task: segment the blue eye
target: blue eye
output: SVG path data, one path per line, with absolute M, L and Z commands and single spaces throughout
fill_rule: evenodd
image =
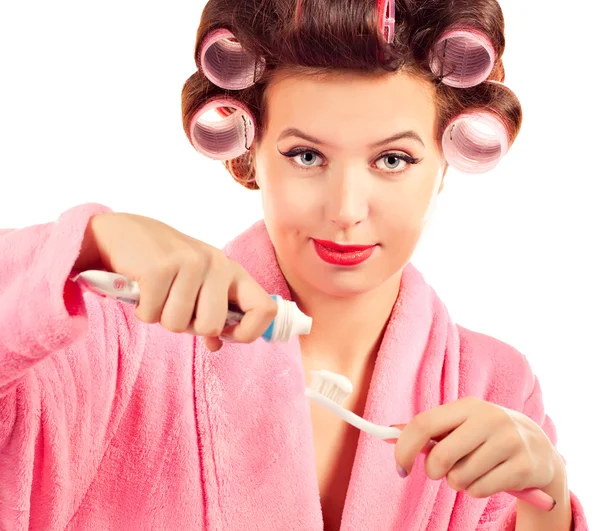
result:
M 383 161 L 387 169 L 391 169 L 393 170 L 398 168 L 404 161 L 398 157 L 391 155 L 387 155 L 376 161 L 378 162 Z
M 315 161 L 320 157 L 314 152 L 310 151 L 305 151 L 298 154 L 293 157 L 293 160 L 297 162 L 302 165 L 309 167 L 315 165 Z M 295 158 L 299 158 L 300 159 L 299 163 Z
M 302 169 L 308 169 L 314 166 L 318 166 L 322 165 L 323 161 L 322 157 L 316 151 L 303 148 L 298 148 L 285 153 L 279 152 L 284 156 L 292 160 L 297 165 Z M 316 162 L 320 159 L 320 163 Z
M 411 164 L 415 164 L 419 161 L 405 154 L 401 153 L 388 153 L 379 158 L 376 162 L 376 167 L 379 169 L 384 171 L 389 170 L 389 172 L 396 172 L 401 171 L 406 168 L 407 165 Z M 383 162 L 383 166 L 378 163 Z

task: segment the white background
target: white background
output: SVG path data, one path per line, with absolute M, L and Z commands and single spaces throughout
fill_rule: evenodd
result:
M 504 56 L 508 85 L 519 95 L 524 109 L 524 124 L 517 142 L 497 170 L 482 176 L 467 176 L 451 171 L 432 226 L 413 259 L 442 297 L 458 324 L 498 337 L 525 353 L 540 379 L 548 412 L 558 427 L 559 449 L 568 460 L 570 486 L 584 503 L 592 530 L 600 526 L 597 429 L 600 386 L 597 373 L 600 352 L 599 213 L 598 205 L 600 149 L 598 87 L 592 80 L 598 73 L 598 28 L 590 0 L 572 10 L 563 2 L 543 0 L 503 0 L 508 45 Z M 261 216 L 259 196 L 235 184 L 220 164 L 197 154 L 185 139 L 180 120 L 180 89 L 195 67 L 193 57 L 195 35 L 204 1 L 150 2 L 127 0 L 92 2 L 30 0 L 0 3 L 0 226 L 10 228 L 51 221 L 69 207 L 93 200 L 115 209 L 156 217 L 191 235 L 220 246 Z

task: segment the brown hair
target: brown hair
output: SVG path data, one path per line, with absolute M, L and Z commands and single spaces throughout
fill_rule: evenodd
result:
M 193 116 L 208 100 L 218 96 L 230 96 L 243 103 L 254 116 L 258 140 L 265 122 L 265 89 L 273 73 L 282 69 L 311 74 L 345 71 L 376 73 L 402 70 L 428 80 L 435 85 L 438 108 L 438 138 L 441 142 L 442 134 L 452 119 L 468 110 L 483 109 L 496 115 L 507 129 L 509 145 L 515 140 L 521 125 L 522 113 L 517 97 L 503 85 L 504 70 L 501 58 L 505 47 L 503 14 L 497 0 L 395 0 L 395 32 L 393 42 L 388 44 L 382 39 L 377 20 L 377 0 L 302 0 L 299 10 L 299 0 L 208 0 L 197 33 L 195 54 L 198 70 L 186 82 L 182 91 L 182 116 L 185 132 L 190 140 L 190 124 Z M 453 88 L 432 72 L 429 61 L 432 48 L 446 30 L 457 27 L 470 28 L 487 36 L 496 52 L 496 61 L 488 80 L 501 83 L 484 82 L 469 88 Z M 202 73 L 199 56 L 203 40 L 212 30 L 228 28 L 245 50 L 266 61 L 266 69 L 259 81 L 246 89 L 229 91 L 216 86 Z M 256 189 L 252 159 L 249 152 L 225 163 L 232 176 L 247 188 Z

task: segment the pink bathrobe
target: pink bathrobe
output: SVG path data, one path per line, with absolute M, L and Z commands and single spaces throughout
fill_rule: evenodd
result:
M 83 205 L 64 213 L 56 223 L 0 233 L 0 531 L 35 530 L 125 531 L 129 530 L 316 531 L 323 528 L 311 432 L 309 404 L 303 393 L 305 384 L 298 341 L 274 346 L 260 340 L 251 345 L 226 345 L 219 353 L 209 353 L 198 338 L 138 322 L 131 307 L 82 292 L 67 278 L 75 262 L 90 215 L 106 210 L 98 205 Z M 540 387 L 525 358 L 505 343 L 454 325 L 442 303 L 413 266 L 405 268 L 400 294 L 380 349 L 368 395 L 365 418 L 386 425 L 408 421 L 419 412 L 470 394 L 523 412 L 540 424 L 555 443 L 555 429 L 543 409 Z M 342 531 L 457 531 L 514 529 L 515 499 L 503 493 L 481 500 L 451 490 L 445 480 L 431 481 L 424 474 L 422 456 L 404 481 L 396 473 L 392 445 L 361 433 L 341 524 Z M 268 292 L 290 297 L 263 223 L 258 223 L 225 248 L 229 255 L 243 264 Z M 583 512 L 575 495 L 571 495 L 576 530 L 588 529 Z

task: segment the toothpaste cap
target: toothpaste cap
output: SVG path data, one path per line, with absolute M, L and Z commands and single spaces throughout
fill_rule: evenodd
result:
M 279 308 L 277 315 L 267 330 L 263 333 L 262 337 L 269 342 L 288 342 L 292 337 L 300 335 L 306 335 L 310 333 L 312 326 L 312 318 L 303 313 L 297 306 L 295 302 L 285 300 L 276 294 L 271 296 L 277 303 Z

